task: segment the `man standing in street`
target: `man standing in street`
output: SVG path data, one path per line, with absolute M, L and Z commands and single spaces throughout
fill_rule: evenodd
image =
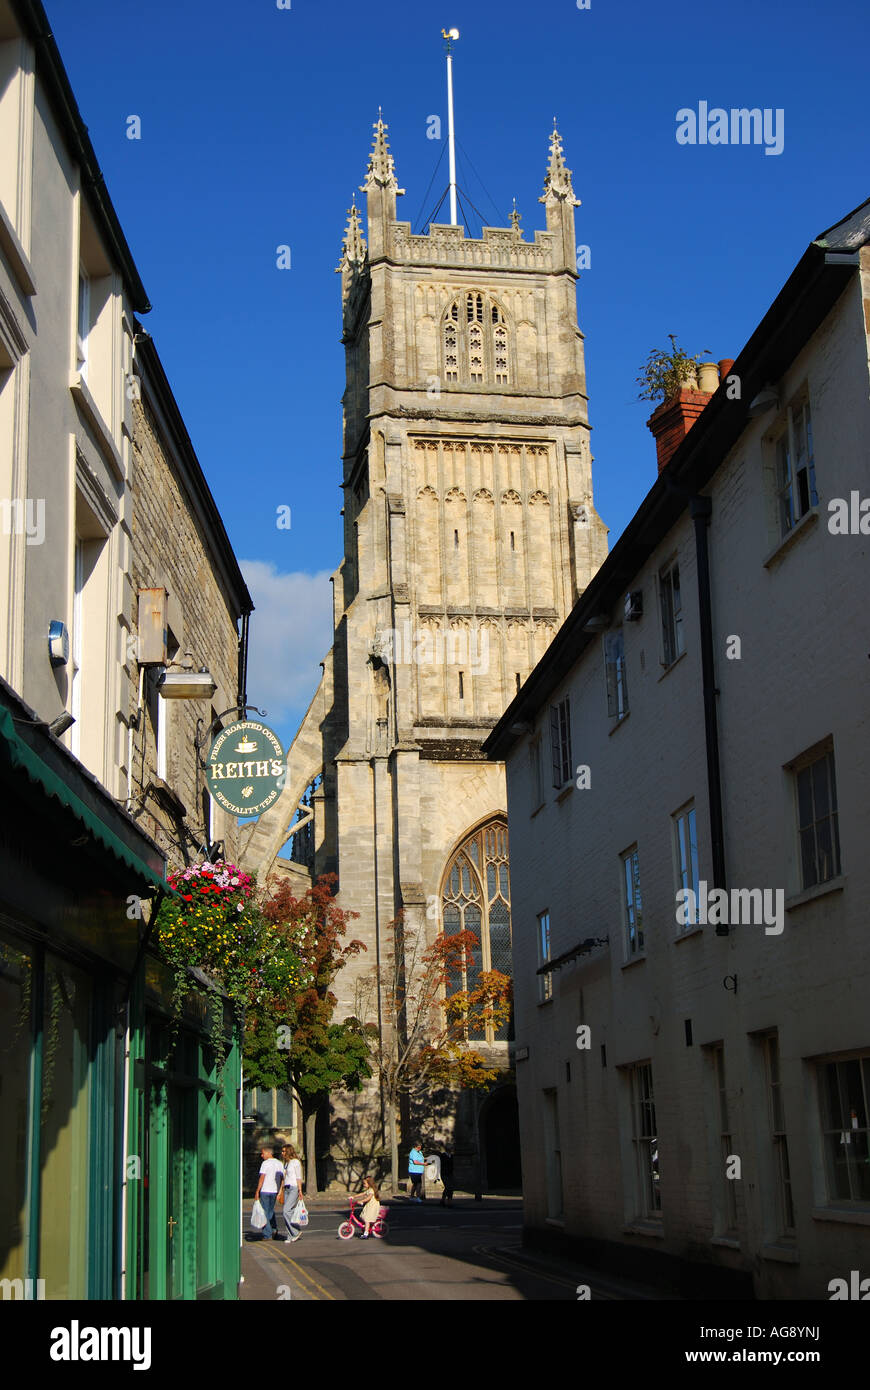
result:
M 282 1164 L 274 1158 L 272 1146 L 264 1145 L 261 1149 L 261 1165 L 255 1198 L 259 1198 L 267 1218 L 267 1225 L 271 1225 L 272 1239 L 279 1239 L 275 1208 L 276 1199 L 284 1181 L 284 1169 Z M 266 1228 L 264 1227 L 262 1238 L 266 1239 Z
M 419 1140 L 416 1140 L 410 1152 L 408 1163 L 408 1169 L 411 1186 L 411 1195 L 410 1200 L 419 1202 L 422 1200 L 421 1193 L 421 1188 L 424 1169 L 424 1159 Z

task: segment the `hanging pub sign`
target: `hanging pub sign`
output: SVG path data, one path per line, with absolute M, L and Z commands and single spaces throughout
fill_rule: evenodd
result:
M 286 766 L 282 746 L 274 732 L 262 723 L 250 720 L 242 720 L 229 725 L 216 736 L 209 752 L 206 771 L 209 792 L 214 801 L 232 814 L 248 817 L 260 815 L 275 802 L 283 789 L 286 778 Z

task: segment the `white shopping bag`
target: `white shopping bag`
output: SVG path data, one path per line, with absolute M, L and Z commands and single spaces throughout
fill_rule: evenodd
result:
M 266 1226 L 267 1222 L 267 1217 L 264 1208 L 257 1197 L 253 1204 L 250 1220 L 251 1227 L 255 1230 L 260 1230 Z

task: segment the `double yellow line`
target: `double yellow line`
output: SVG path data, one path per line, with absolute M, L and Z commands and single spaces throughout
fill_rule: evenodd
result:
M 293 1259 L 285 1252 L 279 1250 L 270 1252 L 276 1255 L 294 1269 L 294 1271 L 322 1294 L 324 1298 L 335 1301 L 334 1296 L 319 1283 Z M 315 1301 L 319 1301 L 318 1295 L 313 1295 Z

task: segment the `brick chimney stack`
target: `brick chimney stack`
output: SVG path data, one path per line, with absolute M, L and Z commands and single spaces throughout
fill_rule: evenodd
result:
M 657 407 L 647 424 L 656 441 L 658 473 L 661 473 L 719 385 L 720 370 L 714 362 L 702 363 L 698 369 L 699 382 L 697 386 L 686 385 Z

